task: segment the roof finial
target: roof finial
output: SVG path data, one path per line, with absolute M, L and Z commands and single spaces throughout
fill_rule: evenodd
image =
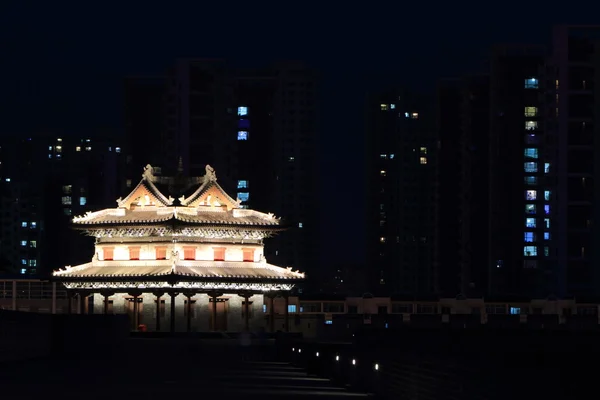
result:
M 205 171 L 206 171 L 204 179 L 205 179 L 205 183 L 207 181 L 217 181 L 215 169 L 210 166 L 211 165 L 206 165 Z
M 182 158 L 180 155 L 178 162 L 178 173 L 182 174 L 183 172 L 183 163 Z

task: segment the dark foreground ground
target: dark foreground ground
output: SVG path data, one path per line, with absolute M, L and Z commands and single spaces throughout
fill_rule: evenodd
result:
M 0 386 L 3 398 L 36 399 L 45 398 L 76 399 L 80 400 L 93 399 L 165 399 L 183 395 L 201 397 L 210 396 L 220 399 L 259 398 L 312 399 L 370 397 L 366 394 L 354 393 L 335 386 L 325 379 L 308 376 L 306 372 L 287 363 L 275 362 L 274 345 L 252 353 L 247 361 L 242 360 L 237 341 L 224 339 L 157 339 L 131 338 L 110 349 L 103 349 L 90 342 L 88 347 L 78 354 L 56 356 L 24 361 L 0 363 Z

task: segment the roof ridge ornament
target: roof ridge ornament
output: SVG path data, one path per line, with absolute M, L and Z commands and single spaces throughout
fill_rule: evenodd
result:
M 154 175 L 154 168 L 149 164 L 147 164 L 142 175 L 142 177 L 150 182 L 154 182 L 156 181 L 156 177 Z
M 204 178 L 205 182 L 216 182 L 217 180 L 215 169 L 211 167 L 211 166 L 207 164 L 205 168 L 205 176 Z

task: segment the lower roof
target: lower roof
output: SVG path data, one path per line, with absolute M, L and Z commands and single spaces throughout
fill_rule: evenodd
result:
M 238 279 L 265 280 L 300 280 L 305 277 L 302 273 L 263 262 L 202 261 L 177 260 L 174 264 L 173 260 L 156 260 L 142 261 L 95 261 L 53 272 L 53 276 L 60 280 L 67 281 L 71 279 L 77 280 L 86 279 L 96 280 L 122 278 L 138 278 L 155 279 L 161 277 L 175 276 L 189 278 L 196 278 L 216 280 Z

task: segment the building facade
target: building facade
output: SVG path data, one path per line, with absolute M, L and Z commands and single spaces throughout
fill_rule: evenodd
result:
M 98 208 L 110 206 L 119 192 L 122 170 L 123 156 L 119 141 L 101 134 L 79 137 L 44 134 L 30 137 L 17 136 L 4 138 L 0 146 L 0 198 L 2 210 L 0 214 L 0 254 L 3 267 L 9 272 L 31 275 L 47 274 L 70 260 L 82 261 L 89 256 L 84 246 L 89 240 L 71 232 L 69 222 L 72 215 L 91 208 Z
M 258 328 L 263 322 L 252 316 L 261 312 L 265 296 L 273 300 L 274 296 L 281 295 L 287 298 L 295 283 L 300 282 L 305 276 L 301 273 L 267 263 L 264 253 L 264 239 L 281 230 L 280 220 L 273 215 L 242 208 L 240 199 L 234 200 L 218 185 L 214 169 L 206 165 L 206 174 L 200 178 L 167 177 L 158 175 L 153 167 L 147 166 L 140 182 L 127 197 L 117 200 L 118 207 L 86 214 L 73 220 L 75 226 L 96 239 L 95 252 L 91 262 L 54 272 L 53 277 L 79 298 L 80 307 L 84 307 L 92 295 L 91 305 L 96 313 L 130 313 L 134 329 L 145 324 L 153 315 L 155 322 L 149 329 L 161 330 L 160 319 L 169 319 L 171 331 L 238 331 Z
M 435 179 L 436 147 L 433 115 L 423 100 L 402 91 L 371 94 L 367 102 L 366 148 L 367 154 L 367 222 L 366 237 L 369 265 L 368 265 L 370 289 L 373 293 L 391 294 L 396 293 L 434 293 L 436 289 L 436 273 L 434 267 L 433 248 L 435 233 Z

